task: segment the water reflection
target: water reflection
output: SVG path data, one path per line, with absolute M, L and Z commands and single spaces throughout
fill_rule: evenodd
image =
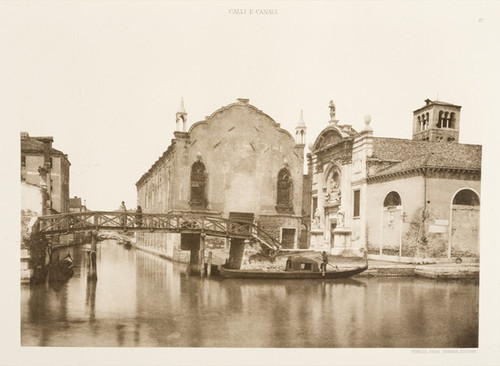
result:
M 57 290 L 45 284 L 34 286 L 22 286 L 21 319 L 21 343 L 26 346 L 100 346 L 229 347 L 477 347 L 478 317 L 478 286 L 472 283 L 460 282 L 438 282 L 420 279 L 393 279 L 381 278 L 326 281 L 301 280 L 295 281 L 257 281 L 202 279 L 185 275 L 186 267 L 140 251 L 126 250 L 112 241 L 98 245 L 98 281 L 87 281 L 85 257 L 81 248 L 74 248 L 71 254 L 75 260 L 75 276 Z

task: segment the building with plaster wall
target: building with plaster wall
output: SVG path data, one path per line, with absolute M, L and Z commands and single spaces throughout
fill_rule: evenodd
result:
M 349 125 L 338 123 L 334 102 L 330 102 L 330 121 L 310 147 L 311 152 L 308 156 L 308 170 L 312 178 L 311 201 L 312 211 L 310 243 L 312 248 L 330 251 L 334 254 L 359 256 L 367 254 L 425 258 L 479 257 L 479 219 L 481 172 L 481 145 L 459 144 L 460 120 L 460 106 L 427 99 L 424 106 L 413 112 L 413 139 L 374 137 L 370 116 L 365 117 L 365 128 L 358 133 Z
M 33 137 L 25 132 L 21 132 L 21 181 L 41 188 L 45 196 L 43 214 L 64 213 L 69 212 L 69 191 L 70 163 L 66 154 L 52 147 L 53 137 L 48 136 L 38 137 Z
M 307 224 L 304 220 L 303 195 L 304 155 L 306 127 L 301 114 L 296 130 L 296 138 L 266 114 L 250 104 L 248 99 L 239 99 L 234 103 L 222 107 L 203 120 L 195 123 L 186 132 L 187 114 L 182 101 L 176 116 L 176 130 L 170 145 L 162 155 L 137 182 L 137 203 L 144 213 L 193 212 L 252 221 L 288 248 L 298 248 L 302 245 L 307 245 Z M 175 257 L 175 253 L 180 250 L 180 234 L 170 233 L 138 233 L 138 243 L 166 253 L 167 257 Z

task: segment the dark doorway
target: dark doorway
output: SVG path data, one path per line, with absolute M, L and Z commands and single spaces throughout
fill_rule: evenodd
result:
M 330 225 L 330 247 L 333 248 L 334 248 L 334 231 L 337 225 L 337 223 L 336 222 L 332 222 Z
M 290 249 L 294 249 L 295 240 L 295 236 L 296 230 L 294 229 L 286 228 L 282 228 L 282 243 L 283 247 Z

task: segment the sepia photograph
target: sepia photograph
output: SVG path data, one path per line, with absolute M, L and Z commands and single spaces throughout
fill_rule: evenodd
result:
M 5 44 L 6 120 L 3 239 L 6 249 L 4 313 L 0 365 L 386 365 L 393 364 L 498 365 L 500 355 L 498 249 L 495 230 L 498 149 L 495 107 L 498 101 L 500 3 L 496 2 L 270 1 L 46 1 L 34 2 L 10 1 L 0 4 L 3 39 Z

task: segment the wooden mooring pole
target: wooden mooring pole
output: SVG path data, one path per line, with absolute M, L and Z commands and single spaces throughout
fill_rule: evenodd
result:
M 207 265 L 207 273 L 206 271 L 207 277 L 209 277 L 211 276 L 212 266 L 212 251 L 210 251 L 208 252 Z
M 202 278 L 205 274 L 205 240 L 206 234 L 201 232 L 200 237 L 199 257 L 199 265 L 200 275 Z
M 96 243 L 97 239 L 97 233 L 93 231 L 91 237 L 91 246 L 90 251 L 87 252 L 87 280 L 97 280 L 97 260 L 96 251 L 97 247 Z

